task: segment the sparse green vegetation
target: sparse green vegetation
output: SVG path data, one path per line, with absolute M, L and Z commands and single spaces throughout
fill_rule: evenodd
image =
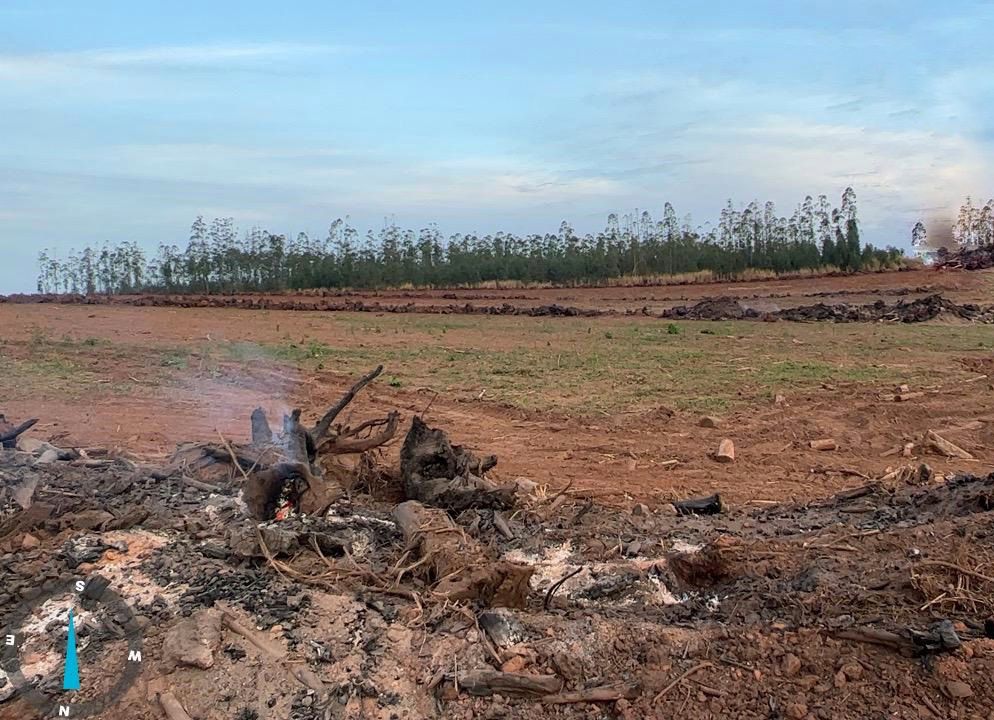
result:
M 159 363 L 161 366 L 180 369 L 187 369 L 189 361 L 189 352 L 184 349 L 175 349 L 171 350 L 161 351 Z
M 516 407 L 582 415 L 650 410 L 661 405 L 697 411 L 722 411 L 766 401 L 778 392 L 817 391 L 824 385 L 858 388 L 933 383 L 936 366 L 949 376 L 965 372 L 956 358 L 994 351 L 994 336 L 987 325 L 818 324 L 684 321 L 678 324 L 641 318 L 539 319 L 508 317 L 460 318 L 419 315 L 337 315 L 309 325 L 306 335 L 288 325 L 279 336 L 259 343 L 241 339 L 201 342 L 194 346 L 124 344 L 101 338 L 51 340 L 59 335 L 39 327 L 19 341 L 0 344 L 3 360 L 0 396 L 23 395 L 29 388 L 44 395 L 65 392 L 99 394 L 116 391 L 145 392 L 150 388 L 184 382 L 194 377 L 231 382 L 260 367 L 355 375 L 381 362 L 389 369 L 384 382 L 398 388 L 431 387 L 455 398 L 483 399 Z M 125 378 L 140 377 L 138 385 Z

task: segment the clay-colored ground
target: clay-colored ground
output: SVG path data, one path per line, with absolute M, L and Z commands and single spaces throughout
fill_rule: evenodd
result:
M 907 271 L 870 274 L 734 282 L 583 288 L 476 288 L 470 289 L 406 290 L 402 289 L 360 293 L 330 291 L 343 300 L 377 301 L 384 305 L 443 305 L 451 303 L 482 305 L 499 305 L 505 303 L 519 307 L 531 307 L 554 304 L 590 309 L 625 311 L 639 311 L 644 307 L 655 313 L 676 305 L 691 304 L 709 297 L 724 296 L 736 298 L 746 306 L 768 311 L 819 302 L 832 303 L 863 303 L 883 299 L 890 303 L 901 297 L 912 299 L 938 292 L 960 303 L 971 302 L 989 303 L 994 295 L 994 274 L 982 272 L 973 273 L 916 269 Z M 305 293 L 286 293 L 287 297 L 305 298 L 328 291 L 310 291 Z
M 0 304 L 0 410 L 13 420 L 41 417 L 35 436 L 67 435 L 74 444 L 118 445 L 147 454 L 165 453 L 182 440 L 248 436 L 248 413 L 259 404 L 274 412 L 299 405 L 312 418 L 334 401 L 353 376 L 383 362 L 387 371 L 354 410 L 357 416 L 396 406 L 409 417 L 432 403 L 426 418 L 468 445 L 500 456 L 499 475 L 532 479 L 620 501 L 627 496 L 650 501 L 719 491 L 737 503 L 826 495 L 907 460 L 881 454 L 934 428 L 976 455 L 978 462 L 926 458 L 938 470 L 988 471 L 994 463 L 994 390 L 982 374 L 994 375 L 994 328 L 970 324 L 856 325 L 738 322 L 668 322 L 650 318 L 547 318 L 82 306 Z M 958 301 L 991 302 L 994 274 L 919 271 L 843 278 L 679 287 L 453 292 L 468 302 L 472 293 L 534 304 L 554 302 L 589 307 L 659 306 L 716 295 L 735 295 L 769 303 L 810 303 L 812 293 L 848 291 L 836 299 L 855 302 L 928 286 Z M 737 462 L 722 466 L 708 456 L 724 436 L 735 441 Z M 926 394 L 905 404 L 880 399 L 900 383 Z M 833 436 L 841 447 L 835 452 L 812 452 L 807 442 Z M 445 292 L 378 294 L 434 301 Z M 718 430 L 697 425 L 704 413 L 721 419 Z

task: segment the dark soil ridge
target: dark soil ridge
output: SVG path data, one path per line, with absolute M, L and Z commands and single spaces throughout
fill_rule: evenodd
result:
M 682 306 L 669 309 L 660 314 L 662 318 L 708 320 L 750 320 L 811 322 L 816 321 L 841 323 L 860 322 L 891 322 L 914 323 L 937 319 L 942 316 L 980 323 L 994 323 L 994 306 L 983 306 L 972 304 L 958 304 L 937 293 L 923 298 L 907 301 L 901 300 L 891 306 L 882 300 L 867 304 L 831 304 L 820 303 L 766 312 L 745 307 L 736 300 L 722 297 L 704 300 L 692 306 Z
M 914 323 L 932 320 L 942 316 L 978 323 L 994 323 L 994 305 L 958 304 L 937 293 L 923 298 L 889 304 L 882 300 L 866 304 L 830 304 L 820 303 L 772 311 L 762 311 L 747 307 L 732 297 L 707 298 L 691 306 L 677 306 L 656 314 L 647 308 L 623 310 L 582 308 L 552 304 L 534 306 L 463 304 L 392 304 L 359 300 L 338 302 L 325 299 L 304 300 L 272 296 L 175 295 L 15 295 L 0 297 L 0 302 L 29 304 L 34 303 L 200 308 L 234 308 L 239 309 L 406 314 L 477 315 L 551 317 L 645 316 L 666 319 L 709 320 L 745 320 L 813 322 L 893 322 Z

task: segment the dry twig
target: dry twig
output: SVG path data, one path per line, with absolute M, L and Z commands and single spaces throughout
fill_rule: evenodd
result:
M 655 695 L 652 700 L 653 704 L 657 702 L 665 696 L 668 692 L 692 675 L 701 670 L 709 667 L 713 667 L 713 663 L 705 661 L 689 669 Z

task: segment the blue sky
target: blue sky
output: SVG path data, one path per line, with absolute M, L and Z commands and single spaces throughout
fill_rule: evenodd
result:
M 724 201 L 774 200 L 785 214 L 806 194 L 838 196 L 848 183 L 857 190 L 865 237 L 878 244 L 906 244 L 915 219 L 948 217 L 965 195 L 994 196 L 994 61 L 990 52 L 994 2 L 851 0 L 791 2 L 335 2 L 57 2 L 4 0 L 0 14 L 0 292 L 32 290 L 37 250 L 132 239 L 152 249 L 162 241 L 184 243 L 194 215 L 232 215 L 240 227 L 323 234 L 332 219 L 349 214 L 359 227 L 379 227 L 387 215 L 412 228 L 437 220 L 443 232 L 546 231 L 568 218 L 581 232 L 600 229 L 608 212 L 647 209 L 657 215 L 667 200 L 699 222 L 714 217 Z

